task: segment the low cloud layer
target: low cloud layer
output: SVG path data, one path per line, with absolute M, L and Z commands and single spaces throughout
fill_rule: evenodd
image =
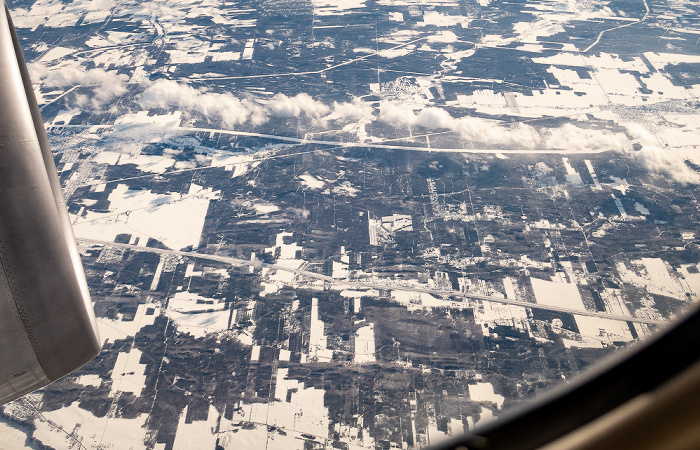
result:
M 618 150 L 622 148 L 626 139 L 623 135 L 613 133 L 607 130 L 591 130 L 583 129 L 571 124 L 566 124 L 560 127 L 538 129 L 525 123 L 505 124 L 492 120 L 475 117 L 466 117 L 456 118 L 442 108 L 428 107 L 417 113 L 408 108 L 388 102 L 382 108 L 379 120 L 394 126 L 419 126 L 428 130 L 447 129 L 456 133 L 466 140 L 474 143 L 474 145 L 489 148 L 530 149 L 559 149 L 568 150 L 585 149 L 594 150 L 601 149 Z
M 246 99 L 241 100 L 229 93 L 214 93 L 204 92 L 188 85 L 169 80 L 160 80 L 151 84 L 138 98 L 139 103 L 144 109 L 155 108 L 162 108 L 166 109 L 174 106 L 182 110 L 196 112 L 209 118 L 221 120 L 224 124 L 230 126 L 248 122 L 256 125 L 265 122 L 264 110 L 257 104 Z
M 476 117 L 454 117 L 444 108 L 430 107 L 417 111 L 398 103 L 383 102 L 378 120 L 395 127 L 418 127 L 427 130 L 450 130 L 477 148 L 498 149 L 540 149 L 632 152 L 632 157 L 651 172 L 669 177 L 681 183 L 700 183 L 700 175 L 686 165 L 683 159 L 674 153 L 660 149 L 656 137 L 640 124 L 623 124 L 624 130 L 616 133 L 605 129 L 589 129 L 567 124 L 554 128 L 537 127 L 524 123 L 507 123 Z M 356 122 L 363 119 L 374 120 L 372 106 L 358 99 L 351 102 L 335 102 L 327 104 L 317 100 L 305 93 L 289 96 L 279 93 L 269 97 L 250 97 L 242 98 L 228 92 L 216 93 L 171 80 L 159 80 L 149 84 L 136 100 L 143 109 L 178 107 L 182 112 L 199 114 L 212 121 L 220 121 L 224 126 L 261 125 L 274 118 L 299 118 L 314 127 L 328 128 L 330 122 Z M 69 73 L 64 76 L 49 74 L 45 81 L 57 84 L 78 78 L 77 74 Z M 99 83 L 108 73 L 87 72 L 82 79 L 85 83 L 92 82 Z M 632 144 L 638 144 L 643 150 L 632 151 Z
M 30 79 L 34 83 L 38 83 L 44 79 L 49 73 L 49 69 L 43 64 L 39 62 L 35 61 L 36 62 L 31 62 L 26 64 Z
M 571 124 L 565 124 L 557 128 L 536 128 L 525 123 L 503 124 L 496 121 L 474 117 L 455 118 L 444 109 L 431 107 L 416 113 L 411 109 L 388 103 L 382 106 L 380 121 L 396 126 L 419 126 L 428 130 L 449 129 L 475 145 L 487 148 L 587 150 L 608 150 L 629 152 L 633 159 L 650 172 L 683 184 L 700 184 L 700 174 L 687 165 L 683 157 L 671 149 L 660 149 L 658 139 L 642 125 L 634 123 L 624 124 L 624 133 L 614 133 L 608 130 L 592 129 L 584 129 Z M 632 144 L 638 145 L 639 151 L 632 150 Z
M 38 62 L 28 64 L 29 77 L 34 83 L 43 82 L 44 87 L 65 89 L 77 86 L 93 86 L 92 92 L 88 95 L 80 93 L 75 95 L 75 101 L 77 106 L 85 109 L 100 110 L 111 100 L 127 92 L 126 84 L 128 80 L 128 76 L 124 74 L 119 74 L 115 71 L 109 71 L 99 68 L 86 70 L 74 67 L 62 67 L 51 70 Z
M 170 80 L 159 80 L 149 85 L 137 100 L 142 108 L 167 108 L 175 106 L 182 110 L 198 113 L 211 120 L 220 120 L 226 127 L 243 124 L 260 125 L 274 118 L 290 118 L 294 117 L 309 120 L 313 125 L 326 127 L 329 121 L 357 119 L 371 112 L 371 108 L 357 100 L 351 102 L 335 103 L 328 105 L 314 99 L 308 94 L 302 93 L 292 97 L 279 93 L 269 98 L 240 98 L 230 93 L 216 93 L 194 88 L 189 85 Z
M 634 154 L 634 159 L 651 172 L 665 176 L 683 184 L 700 184 L 700 174 L 687 165 L 684 159 L 671 149 L 664 149 L 654 146 L 647 146 Z
M 659 139 L 641 124 L 635 123 L 629 123 L 625 125 L 626 132 L 632 142 L 640 147 L 640 150 L 632 153 L 633 159 L 645 168 L 650 172 L 656 174 L 683 184 L 700 184 L 700 174 L 694 170 L 686 163 L 686 159 L 673 148 L 661 148 Z

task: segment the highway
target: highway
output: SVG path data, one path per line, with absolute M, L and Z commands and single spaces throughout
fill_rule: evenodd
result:
M 342 148 L 373 148 L 393 150 L 419 151 L 441 153 L 499 154 L 577 154 L 597 154 L 611 151 L 610 148 L 587 149 L 541 148 L 516 148 L 508 149 L 468 148 L 439 148 L 419 146 L 399 145 L 394 145 L 371 142 L 358 142 L 354 141 L 348 142 L 311 139 L 298 138 L 287 136 L 232 130 L 218 128 L 184 127 L 177 127 L 177 132 L 195 132 L 218 133 L 237 136 L 256 137 L 301 144 L 313 144 L 324 145 Z M 109 124 L 79 125 L 57 125 L 56 128 L 88 128 L 103 129 L 115 127 Z
M 441 153 L 461 153 L 484 154 L 592 154 L 608 152 L 610 148 L 598 149 L 575 149 L 551 148 L 547 149 L 539 148 L 532 148 L 510 149 L 506 150 L 500 149 L 468 148 L 441 148 L 385 144 L 369 142 L 349 142 L 307 139 L 257 133 L 214 128 L 180 127 L 177 129 L 188 132 L 205 132 L 226 134 L 242 136 L 258 137 L 291 142 L 299 144 L 314 144 L 341 147 L 377 148 L 382 149 L 398 150 L 421 151 Z
M 363 289 L 400 290 L 426 293 L 439 296 L 448 296 L 467 299 L 493 302 L 511 305 L 586 316 L 654 325 L 663 325 L 668 323 L 667 321 L 612 314 L 601 312 L 554 306 L 478 294 L 469 293 L 453 290 L 440 290 L 427 288 L 399 286 L 372 281 L 357 281 L 337 279 L 321 274 L 305 270 L 303 265 L 300 269 L 293 269 L 264 263 L 258 260 L 254 261 L 230 257 L 194 252 L 187 252 L 149 247 L 144 247 L 90 239 L 77 238 L 77 242 L 126 248 L 131 250 L 173 255 L 212 261 L 228 264 L 234 266 L 247 266 L 251 265 L 259 267 L 265 266 L 279 270 L 294 273 L 296 279 L 300 276 L 323 281 L 338 287 L 357 289 Z

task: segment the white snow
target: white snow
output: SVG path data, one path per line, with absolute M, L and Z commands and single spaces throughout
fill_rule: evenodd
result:
M 32 448 L 26 445 L 27 435 L 19 429 L 15 428 L 7 423 L 0 421 L 0 442 L 3 448 L 12 449 L 17 449 Z
M 90 386 L 98 388 L 101 384 L 102 380 L 100 376 L 95 374 L 85 374 L 87 375 L 82 375 L 76 378 L 76 382 L 84 386 Z
M 291 351 L 284 349 L 280 349 L 279 354 L 279 361 L 290 361 L 291 355 Z
M 466 309 L 469 305 L 466 303 L 441 299 L 429 293 L 402 289 L 395 289 L 391 291 L 391 296 L 394 301 L 406 306 L 411 311 L 420 309 L 443 308 Z
M 464 16 L 458 15 L 451 15 L 443 14 L 437 11 L 426 11 L 423 15 L 423 21 L 415 23 L 419 26 L 425 26 L 429 25 L 441 27 L 451 27 L 460 24 L 464 27 L 468 26 L 470 20 Z M 454 33 L 452 33 L 453 37 Z
M 629 270 L 623 261 L 615 264 L 621 279 L 625 282 L 640 286 L 645 287 L 649 293 L 668 296 L 681 299 L 685 299 L 685 293 L 679 281 L 670 275 L 667 263 L 660 258 L 643 258 L 640 260 L 635 260 L 631 261 L 633 270 Z
M 277 368 L 274 401 L 267 403 L 240 404 L 240 409 L 236 410 L 230 422 L 222 418 L 219 430 L 219 444 L 227 450 L 251 448 L 303 449 L 306 438 L 302 434 L 310 435 L 321 440 L 327 439 L 329 423 L 328 411 L 324 404 L 325 390 L 306 387 L 301 382 L 288 378 L 288 368 Z M 268 431 L 268 425 L 276 427 L 283 432 Z
M 635 208 L 640 214 L 644 215 L 648 215 L 651 213 L 650 212 L 642 203 L 636 202 L 635 203 Z
M 408 55 L 414 51 L 416 47 L 413 44 L 398 48 L 392 48 L 381 50 L 378 53 L 379 56 L 383 58 L 391 59 Z
M 325 186 L 326 182 L 316 178 L 308 174 L 298 176 L 302 181 L 303 185 L 311 189 L 321 189 Z
M 225 309 L 225 302 L 198 295 L 198 294 L 186 291 L 181 291 L 175 293 L 170 299 L 168 303 L 168 310 L 186 313 L 190 312 L 221 311 Z
M 289 260 L 293 260 L 297 258 L 297 252 L 301 251 L 304 248 L 293 242 L 290 244 L 284 244 L 284 237 L 293 237 L 293 233 L 287 232 L 282 232 L 277 234 L 276 238 L 276 242 L 274 247 L 266 248 L 265 251 L 267 253 L 275 254 L 277 249 L 279 249 L 280 254 L 279 256 L 280 260 Z M 287 264 L 293 265 L 293 263 L 289 262 Z M 282 261 L 278 262 L 285 264 Z
M 570 164 L 568 158 L 562 158 L 563 163 L 565 167 L 567 174 L 566 176 L 567 182 L 575 186 L 582 186 L 582 180 L 579 174 Z
M 664 67 L 669 64 L 689 63 L 694 64 L 700 63 L 700 56 L 692 54 L 682 53 L 665 53 L 645 52 L 644 55 L 657 70 L 666 68 Z
M 482 325 L 482 331 L 485 335 L 490 333 L 490 328 L 497 325 L 504 326 L 509 326 L 522 331 L 528 331 L 528 319 L 527 309 L 521 306 L 486 301 L 482 301 L 480 307 L 474 309 L 474 317 L 475 323 Z
M 259 345 L 253 345 L 252 347 L 250 359 L 251 362 L 255 362 L 259 361 L 259 359 L 261 348 Z
M 700 293 L 700 274 L 697 270 L 699 265 L 695 264 L 684 264 L 677 270 L 683 278 L 688 291 L 695 297 Z
M 462 436 L 464 433 L 464 425 L 460 419 L 452 417 L 449 420 L 447 426 L 447 432 L 443 432 L 438 429 L 436 419 L 432 417 L 429 420 L 428 426 L 426 431 L 427 435 L 428 445 L 435 446 L 447 442 L 454 438 Z
M 39 60 L 43 62 L 48 62 L 60 59 L 76 51 L 76 49 L 66 47 L 62 47 L 56 46 L 51 49 L 42 56 Z
M 85 410 L 81 409 L 77 401 L 68 406 L 52 411 L 47 411 L 36 417 L 34 422 L 37 427 L 32 436 L 45 445 L 53 447 L 59 450 L 66 450 L 75 449 L 76 439 L 86 448 L 140 449 L 144 448 L 144 440 L 146 436 L 146 425 L 147 414 L 141 414 L 133 419 L 127 419 L 109 416 L 97 417 Z M 67 434 L 64 430 L 70 430 L 71 434 Z
M 480 419 L 476 422 L 476 426 L 482 423 L 490 421 L 490 419 L 494 418 L 493 413 L 494 412 L 490 409 L 485 407 L 481 407 Z
M 337 185 L 332 187 L 332 192 L 339 195 L 344 195 L 354 197 L 361 191 L 352 185 L 349 181 L 345 181 Z
M 590 344 L 585 346 L 601 347 L 604 345 L 609 345 L 615 342 L 628 342 L 633 340 L 632 334 L 626 322 L 622 321 L 574 314 L 577 326 L 584 342 Z M 577 346 L 577 343 L 570 343 L 571 346 Z
M 116 320 L 100 317 L 96 318 L 99 333 L 104 345 L 120 339 L 125 339 L 133 337 L 143 326 L 151 325 L 155 322 L 155 318 L 160 315 L 160 309 L 154 304 L 142 304 L 138 306 L 133 320 L 129 321 L 124 321 L 120 315 Z M 148 308 L 154 308 L 153 314 L 147 315 Z
M 512 300 L 516 299 L 516 295 L 515 288 L 516 281 L 512 278 L 510 277 L 506 277 L 503 279 L 503 283 L 506 294 L 506 298 Z
M 362 297 L 376 297 L 380 294 L 377 290 L 373 289 L 365 290 L 367 291 L 361 290 L 355 290 L 345 289 L 340 292 L 341 296 L 353 298 L 358 299 Z
M 119 161 L 120 165 L 133 164 L 137 166 L 140 171 L 152 173 L 164 173 L 175 164 L 175 160 L 171 158 L 159 155 L 149 155 L 141 154 L 134 157 L 125 154 Z
M 118 234 L 130 234 L 139 238 L 138 246 L 145 246 L 150 238 L 155 238 L 170 248 L 178 250 L 190 246 L 194 247 L 198 246 L 210 200 L 217 198 L 220 193 L 209 188 L 203 188 L 193 183 L 187 194 L 172 193 L 158 194 L 148 190 L 133 190 L 122 184 L 118 184 L 108 197 L 110 203 L 109 212 L 105 213 L 101 212 L 87 211 L 83 217 L 75 218 L 73 228 L 77 237 L 107 241 L 113 241 Z
M 268 214 L 274 212 L 279 211 L 279 207 L 275 205 L 271 204 L 259 203 L 255 203 L 254 202 L 253 207 L 255 209 L 256 213 L 261 215 Z
M 332 277 L 338 279 L 346 279 L 349 275 L 349 265 L 341 262 L 333 261 L 332 264 Z
M 93 162 L 98 163 L 112 165 L 116 165 L 121 155 L 120 153 L 106 150 L 102 150 L 94 155 L 92 159 Z
M 117 118 L 114 123 L 113 132 L 109 137 L 110 142 L 121 145 L 130 142 L 136 143 L 136 148 L 141 148 L 143 143 L 152 141 L 161 142 L 167 137 L 178 133 L 178 129 L 183 116 L 180 111 L 164 114 L 159 114 L 149 115 L 149 111 L 142 110 L 135 113 L 126 114 Z M 156 156 L 160 159 L 164 156 Z M 129 150 L 134 150 L 130 146 Z
M 354 347 L 354 362 L 357 364 L 372 363 L 376 361 L 375 354 L 374 324 L 370 324 L 366 326 L 358 329 L 355 336 Z
M 142 352 L 136 348 L 132 347 L 128 353 L 123 352 L 119 352 L 111 376 L 113 380 L 110 393 L 111 398 L 119 392 L 125 392 L 134 394 L 140 396 L 145 385 L 146 376 L 145 375 L 146 364 L 140 364 Z
M 314 14 L 321 16 L 332 16 L 343 15 L 351 13 L 353 9 L 365 8 L 365 0 L 314 0 L 312 1 L 314 8 Z
M 153 291 L 157 289 L 165 264 L 165 260 L 161 255 L 159 262 L 159 263 L 154 274 L 150 288 Z
M 312 304 L 309 343 L 309 359 L 315 360 L 321 362 L 328 362 L 332 359 L 333 351 L 327 348 L 327 337 L 325 334 L 325 323 L 319 319 L 318 312 L 318 299 L 313 297 Z
M 584 311 L 586 310 L 576 284 L 572 283 L 556 281 L 548 281 L 536 278 L 531 278 L 531 282 L 535 295 L 537 303 L 545 305 L 562 307 Z
M 224 303 L 196 295 L 186 291 L 182 291 L 175 294 L 175 296 L 169 301 L 166 313 L 176 324 L 179 332 L 187 333 L 197 338 L 203 337 L 207 334 L 225 330 L 228 329 L 228 325 L 231 312 L 224 309 Z M 204 301 L 205 303 L 197 303 L 197 301 Z
M 267 447 L 269 436 L 267 425 L 249 423 L 245 428 L 227 423 L 221 427 L 219 434 L 220 439 L 219 444 L 226 450 L 253 449 L 262 449 Z M 278 448 L 293 449 L 299 448 L 299 444 L 296 446 L 292 445 Z
M 492 383 L 478 382 L 475 384 L 469 384 L 468 387 L 471 400 L 478 402 L 490 402 L 496 404 L 499 410 L 502 406 L 505 398 L 499 394 L 495 394 Z
M 80 114 L 82 112 L 78 109 L 74 108 L 69 110 L 61 110 L 56 116 L 50 125 L 65 125 L 69 124 L 73 117 Z
M 276 293 L 285 285 L 293 284 L 296 276 L 294 271 L 298 269 L 304 264 L 304 260 L 294 259 L 279 259 L 271 266 L 263 268 L 261 274 L 264 279 L 268 280 L 261 283 L 264 289 L 259 295 L 263 297 L 268 294 Z
M 190 423 L 186 423 L 188 407 L 186 406 L 180 416 L 173 446 L 173 450 L 187 450 L 199 448 L 204 449 L 215 448 L 217 436 L 214 434 L 219 416 L 218 412 L 214 406 L 210 405 L 206 420 L 198 421 L 193 421 Z

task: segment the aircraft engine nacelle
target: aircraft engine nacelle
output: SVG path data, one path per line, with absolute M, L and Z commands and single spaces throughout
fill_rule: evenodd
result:
M 31 84 L 7 6 L 0 8 L 0 405 L 41 387 L 68 374 L 89 361 L 100 352 L 101 345 L 86 281 L 53 159 Z

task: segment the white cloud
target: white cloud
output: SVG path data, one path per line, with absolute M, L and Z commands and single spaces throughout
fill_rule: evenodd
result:
M 633 158 L 650 172 L 669 178 L 681 184 L 700 184 L 700 174 L 687 165 L 685 160 L 686 158 L 673 149 L 668 148 L 664 149 L 659 147 L 659 139 L 646 128 L 642 125 L 637 123 L 626 123 L 624 126 L 628 136 L 633 142 L 642 146 L 642 149 L 632 154 Z
M 280 93 L 268 98 L 239 98 L 230 93 L 212 93 L 170 80 L 160 80 L 150 84 L 137 99 L 142 108 L 167 108 L 175 106 L 181 109 L 196 112 L 211 120 L 221 120 L 226 127 L 243 124 L 259 125 L 268 121 L 270 117 L 285 118 L 297 118 L 310 120 L 315 126 L 325 127 L 329 121 L 342 120 L 356 120 L 371 113 L 371 107 L 356 99 L 351 102 L 334 103 L 330 106 L 313 98 L 308 93 L 301 93 L 292 97 Z
M 313 119 L 318 119 L 326 115 L 330 112 L 330 108 L 321 102 L 315 100 L 308 94 L 304 93 L 298 94 L 293 97 L 289 97 L 281 93 L 274 95 L 271 99 L 265 102 L 270 114 L 274 116 L 283 118 L 288 117 L 299 117 L 303 115 Z
M 39 77 L 45 76 L 43 84 L 47 87 L 52 88 L 65 88 L 78 85 L 95 86 L 91 95 L 80 94 L 75 97 L 76 101 L 80 107 L 96 109 L 101 109 L 104 104 L 116 97 L 123 94 L 127 91 L 126 86 L 128 76 L 124 74 L 117 74 L 116 71 L 106 71 L 100 68 L 86 70 L 74 67 L 62 67 L 59 69 L 48 71 L 38 65 L 34 65 L 31 70 Z M 30 77 L 34 76 L 30 72 Z
M 457 121 L 448 112 L 441 108 L 430 107 L 421 111 L 415 118 L 414 122 L 419 125 L 429 129 L 446 128 L 458 128 Z
M 690 168 L 680 156 L 671 150 L 664 150 L 658 147 L 652 146 L 647 146 L 634 154 L 634 158 L 648 170 L 655 173 L 671 177 L 674 180 L 683 184 L 700 184 L 700 174 Z
M 508 146 L 514 148 L 533 148 L 546 145 L 543 138 L 535 128 L 529 125 L 519 123 L 511 126 L 504 126 L 498 122 L 476 117 L 467 117 L 455 118 L 444 109 L 432 107 L 426 108 L 416 114 L 410 109 L 392 104 L 388 104 L 381 111 L 380 120 L 395 126 L 420 126 L 429 130 L 442 129 L 448 129 L 458 134 L 464 139 L 481 145 L 492 146 Z
M 169 80 L 158 80 L 150 85 L 138 98 L 140 105 L 145 108 L 167 108 L 174 106 L 199 113 L 208 118 L 220 119 L 226 125 L 231 126 L 250 121 L 255 124 L 263 123 L 266 119 L 264 115 L 264 110 L 258 105 L 246 99 L 241 100 L 229 93 L 212 93 L 199 90 L 188 85 Z
M 492 120 L 468 116 L 456 118 L 442 108 L 428 107 L 417 113 L 408 108 L 392 103 L 385 103 L 379 117 L 383 122 L 396 126 L 420 126 L 429 130 L 448 129 L 458 134 L 465 140 L 487 147 L 505 147 L 516 149 L 550 148 L 571 150 L 578 149 L 600 149 L 621 150 L 625 137 L 606 130 L 583 129 L 571 124 L 566 124 L 557 128 L 544 128 L 538 129 L 530 125 L 521 123 L 507 124 Z
M 413 111 L 409 108 L 399 106 L 399 104 L 384 102 L 380 111 L 380 120 L 394 126 L 410 126 L 415 123 L 416 117 Z
M 589 129 L 583 129 L 571 124 L 566 124 L 558 128 L 548 129 L 548 135 L 546 140 L 551 148 L 572 149 L 580 148 L 583 149 L 596 149 L 623 150 L 628 139 L 624 135 L 611 133 L 609 130 Z
M 643 146 L 654 146 L 658 145 L 658 139 L 643 126 L 643 125 L 635 123 L 628 123 L 624 125 L 627 133 L 631 139 L 638 142 Z
M 362 118 L 371 116 L 372 112 L 372 108 L 369 104 L 362 102 L 359 98 L 355 98 L 352 102 L 341 102 L 343 103 L 334 102 L 331 108 L 331 112 L 323 119 L 327 121 L 338 120 L 349 120 L 347 119 L 357 120 Z
M 193 161 L 176 161 L 174 165 L 175 169 L 177 170 L 192 169 L 197 167 L 197 163 Z
M 49 73 L 49 69 L 42 63 L 38 61 L 34 61 L 26 64 L 30 79 L 34 84 L 38 83 L 46 77 Z

